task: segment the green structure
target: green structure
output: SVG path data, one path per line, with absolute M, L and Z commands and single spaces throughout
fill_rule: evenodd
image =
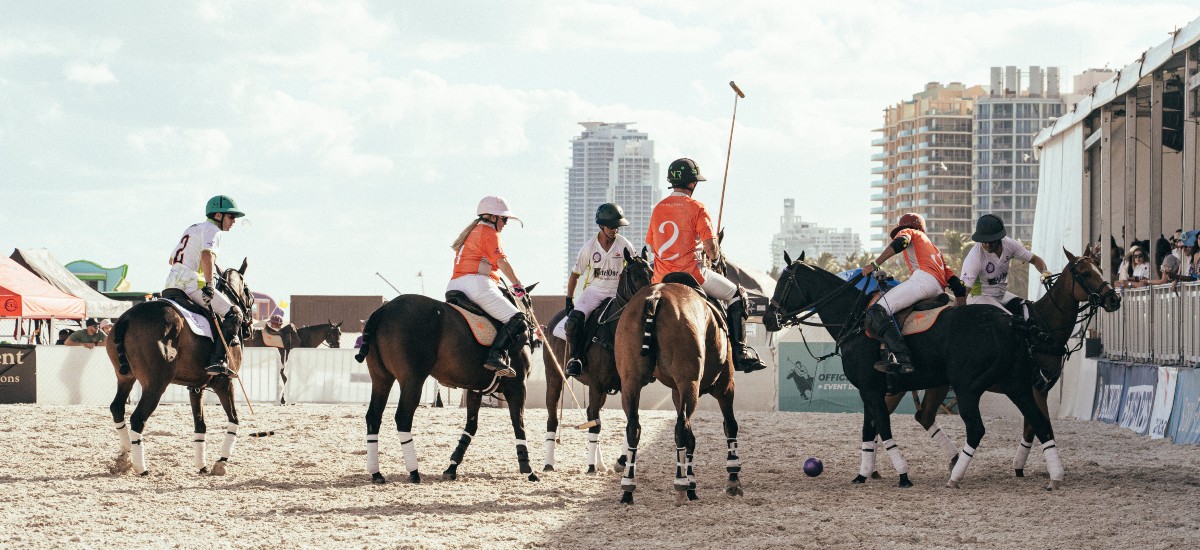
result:
M 79 260 L 68 263 L 65 268 L 86 284 L 101 293 L 119 292 L 128 290 L 128 285 L 125 281 L 128 269 L 127 264 L 111 268 L 106 268 L 87 260 Z

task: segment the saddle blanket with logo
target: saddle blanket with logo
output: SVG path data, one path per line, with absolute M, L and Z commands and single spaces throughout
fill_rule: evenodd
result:
M 160 297 L 159 300 L 169 303 L 183 318 L 190 329 L 194 334 L 208 338 L 213 340 L 213 334 L 211 324 L 206 317 L 188 310 L 174 301 L 169 299 Z
M 264 344 L 268 347 L 279 348 L 284 348 L 285 346 L 281 335 L 278 331 L 273 331 L 268 327 L 264 327 L 261 333 Z
M 894 315 L 896 322 L 901 324 L 901 333 L 905 336 L 922 333 L 931 328 L 936 322 L 941 313 L 954 304 L 951 300 L 944 305 L 931 309 L 916 310 L 912 307 L 904 309 Z M 933 302 L 935 299 L 919 301 L 914 307 L 929 307 L 929 302 Z M 868 309 L 879 300 L 881 295 L 877 293 L 868 302 Z M 867 331 L 870 337 L 875 338 L 875 335 Z
M 496 328 L 492 321 L 486 317 L 472 313 L 454 304 L 448 304 L 460 313 L 470 328 L 474 337 L 478 343 L 484 346 L 491 346 L 497 334 Z

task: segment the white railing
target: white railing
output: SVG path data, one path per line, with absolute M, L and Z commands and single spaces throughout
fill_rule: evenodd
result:
M 1120 290 L 1122 299 L 1121 308 L 1116 312 L 1099 312 L 1096 326 L 1103 345 L 1103 355 L 1110 359 L 1169 365 L 1200 366 L 1200 300 L 1200 283 L 1186 283 L 1174 289 L 1166 285 Z

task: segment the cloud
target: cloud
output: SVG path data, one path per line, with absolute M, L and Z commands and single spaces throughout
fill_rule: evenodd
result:
M 150 162 L 167 167 L 176 172 L 201 171 L 212 171 L 222 167 L 232 145 L 225 132 L 219 129 L 181 129 L 173 127 L 142 129 L 130 132 L 125 139 L 131 148 Z
M 91 65 L 80 63 L 74 63 L 67 66 L 64 70 L 64 74 L 68 81 L 76 82 L 89 85 L 99 85 L 116 83 L 117 79 L 104 62 L 96 65 Z

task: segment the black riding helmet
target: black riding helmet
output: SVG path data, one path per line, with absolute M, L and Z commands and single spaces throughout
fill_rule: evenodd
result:
M 1002 239 L 1006 236 L 1006 232 L 1003 221 L 998 216 L 991 214 L 987 214 L 980 217 L 977 221 L 976 230 L 972 236 L 973 241 L 981 243 L 985 243 L 998 241 Z
M 673 187 L 688 187 L 688 184 L 694 183 L 698 181 L 707 181 L 705 177 L 701 175 L 698 167 L 693 160 L 686 158 L 681 158 L 674 161 L 669 165 L 667 173 L 668 183 Z
M 623 211 L 620 206 L 614 203 L 606 203 L 599 206 L 596 212 L 595 220 L 598 225 L 610 228 L 615 228 L 630 225 L 623 215 Z

